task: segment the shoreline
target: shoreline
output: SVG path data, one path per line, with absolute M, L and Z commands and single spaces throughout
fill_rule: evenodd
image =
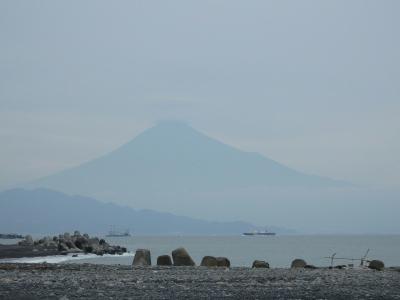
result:
M 88 260 L 97 259 L 100 257 L 96 254 L 82 253 L 68 253 L 70 254 L 62 255 L 58 254 L 45 256 L 38 256 L 11 258 L 0 258 L 0 264 L 42 264 L 46 263 L 49 264 L 72 263 L 78 263 L 82 260 Z M 119 255 L 113 254 L 105 254 L 101 257 L 106 259 L 109 258 L 113 258 L 117 256 L 120 257 L 131 257 L 133 260 L 134 254 L 129 252 Z M 93 264 L 102 264 L 94 262 Z
M 63 297 L 70 299 L 77 299 L 81 298 L 90 299 L 109 298 L 126 299 L 130 298 L 165 299 L 175 298 L 180 299 L 217 298 L 244 299 L 252 298 L 315 299 L 400 299 L 400 269 L 390 268 L 380 271 L 365 269 L 281 269 L 256 269 L 239 267 L 227 268 L 185 267 L 136 267 L 119 265 L 79 264 L 46 264 L 0 263 L 0 298 L 34 298 L 59 299 Z

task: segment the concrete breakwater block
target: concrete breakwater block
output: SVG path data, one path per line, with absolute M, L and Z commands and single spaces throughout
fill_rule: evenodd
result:
M 137 249 L 134 257 L 132 265 L 135 266 L 151 266 L 151 257 L 150 250 L 146 249 Z
M 204 256 L 201 262 L 201 266 L 210 267 L 216 267 L 218 266 L 218 262 L 216 258 L 212 256 Z
M 291 264 L 291 268 L 305 268 L 307 264 L 305 261 L 306 260 L 300 259 L 294 259 Z
M 217 262 L 217 266 L 220 267 L 225 267 L 229 268 L 230 266 L 230 260 L 228 258 L 224 257 L 218 257 L 216 258 Z
M 182 248 L 178 248 L 172 251 L 173 265 L 176 266 L 195 266 L 195 263 L 186 250 L 187 249 L 180 247 Z
M 158 256 L 157 261 L 157 265 L 160 266 L 172 266 L 172 260 L 170 256 L 168 255 L 160 255 L 162 256 Z
M 255 260 L 252 265 L 252 268 L 269 268 L 269 263 L 268 263 L 264 261 L 259 260 Z

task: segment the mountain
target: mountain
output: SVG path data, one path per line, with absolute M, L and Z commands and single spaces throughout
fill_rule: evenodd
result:
M 244 152 L 208 137 L 183 123 L 175 122 L 163 122 L 145 131 L 123 146 L 110 153 L 81 165 L 41 179 L 32 184 L 36 187 L 44 187 L 71 193 L 93 196 L 100 199 L 116 201 L 121 203 L 138 205 L 144 208 L 146 203 L 160 201 L 164 197 L 171 195 L 180 198 L 188 193 L 205 193 L 230 189 L 269 186 L 340 186 L 344 183 L 325 178 L 303 174 L 256 153 Z
M 2 232 L 35 233 L 53 233 L 70 232 L 77 229 L 85 232 L 103 234 L 107 233 L 111 225 L 121 229 L 129 228 L 137 234 L 239 234 L 244 231 L 260 229 L 253 225 L 245 222 L 209 222 L 196 219 L 148 210 L 138 210 L 109 203 L 104 203 L 91 198 L 79 196 L 70 196 L 66 194 L 46 189 L 27 190 L 21 189 L 6 190 L 0 193 L 0 227 Z M 279 233 L 286 230 L 278 228 Z
M 273 224 L 309 233 L 400 233 L 396 212 L 400 206 L 400 192 L 396 190 L 383 190 L 378 188 L 357 186 L 326 178 L 304 174 L 256 153 L 245 152 L 208 137 L 185 124 L 176 122 L 163 122 L 145 131 L 126 144 L 112 152 L 81 165 L 38 180 L 24 187 L 29 188 L 47 188 L 71 194 L 85 195 L 104 202 L 111 202 L 137 209 L 150 209 L 156 211 L 163 211 L 199 219 L 225 221 L 243 220 L 255 224 Z M 154 218 L 154 223 L 161 231 L 166 222 L 161 218 L 159 222 Z

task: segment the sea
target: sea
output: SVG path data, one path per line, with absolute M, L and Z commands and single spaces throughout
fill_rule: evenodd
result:
M 254 260 L 266 260 L 271 267 L 280 268 L 290 267 L 291 260 L 298 258 L 305 259 L 307 263 L 317 266 L 331 266 L 331 256 L 335 253 L 334 265 L 353 264 L 357 267 L 360 263 L 360 259 L 366 255 L 367 260 L 378 259 L 384 261 L 386 266 L 400 266 L 400 235 L 306 235 L 302 236 L 296 235 L 278 235 L 276 236 L 142 236 L 120 237 L 104 237 L 108 243 L 127 247 L 129 253 L 122 255 L 110 255 L 98 256 L 90 254 L 86 255 L 82 254 L 77 257 L 67 256 L 54 256 L 35 258 L 26 258 L 2 260 L 0 261 L 15 262 L 38 263 L 46 262 L 51 263 L 83 263 L 131 265 L 135 250 L 142 248 L 149 249 L 151 253 L 152 263 L 156 265 L 156 260 L 159 255 L 168 254 L 173 250 L 179 247 L 185 247 L 196 263 L 200 264 L 202 257 L 207 255 L 216 256 L 223 256 L 229 258 L 232 266 L 242 267 L 251 266 Z M 0 244 L 12 243 L 16 240 L 0 240 Z

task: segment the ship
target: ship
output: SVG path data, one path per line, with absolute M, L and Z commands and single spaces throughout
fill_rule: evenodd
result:
M 266 230 L 262 231 L 256 231 L 258 230 L 251 232 L 244 232 L 243 235 L 246 236 L 259 236 L 257 235 L 264 236 L 274 236 L 277 234 L 274 232 L 270 232 Z
M 124 232 L 118 231 L 114 229 L 113 230 L 112 226 L 109 232 L 106 236 L 107 237 L 130 237 L 131 235 L 129 231 L 129 229 L 125 230 Z

